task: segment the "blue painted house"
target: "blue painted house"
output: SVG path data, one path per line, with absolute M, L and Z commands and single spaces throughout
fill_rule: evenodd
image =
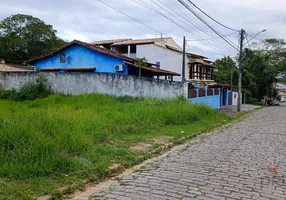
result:
M 74 40 L 57 50 L 46 55 L 40 56 L 36 58 L 30 59 L 24 63 L 34 65 L 37 71 L 52 71 L 69 72 L 73 72 L 77 71 L 84 72 L 109 73 L 125 75 L 134 75 L 147 77 L 162 76 L 181 76 L 179 74 L 165 70 L 160 69 L 155 67 L 151 67 L 155 64 L 147 63 L 147 66 L 137 66 L 135 63 L 135 59 L 128 57 L 110 50 L 94 46 L 93 45 L 76 40 Z

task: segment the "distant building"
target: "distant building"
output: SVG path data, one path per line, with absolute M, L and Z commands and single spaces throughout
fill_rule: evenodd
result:
M 3 59 L 0 63 L 0 72 L 33 72 L 34 70 L 34 68 L 32 67 L 22 65 L 10 64 L 6 64 Z
M 106 40 L 90 43 L 95 46 L 99 46 L 133 58 L 141 58 L 145 57 L 149 62 L 156 63 L 163 69 L 173 71 L 182 74 L 182 68 L 183 52 L 182 50 L 171 37 L 163 37 L 165 38 L 142 39 L 135 40 L 131 39 L 124 39 Z M 186 57 L 185 76 L 186 80 L 190 82 L 207 81 L 211 81 L 214 69 L 213 62 L 208 61 L 206 57 L 194 54 L 187 53 Z M 182 80 L 182 77 L 175 77 L 175 80 L 180 81 Z
M 286 93 L 281 93 L 283 92 L 279 93 L 279 95 L 281 98 L 280 102 L 281 101 L 282 102 L 286 102 Z
M 276 85 L 276 89 L 277 88 L 279 92 L 286 93 L 286 85 L 279 83 L 277 83 Z
M 188 78 L 191 82 L 202 81 L 207 81 L 212 82 L 213 73 L 215 68 L 213 62 L 207 60 L 207 58 L 203 56 L 190 53 L 187 54 L 188 62 L 188 68 L 189 72 L 188 74 Z
M 277 77 L 278 79 L 285 78 L 286 78 L 286 72 L 282 72 L 284 73 L 279 73 Z
M 29 60 L 25 62 L 35 66 L 36 71 L 49 71 L 72 72 L 88 72 L 109 73 L 125 75 L 132 75 L 148 77 L 161 76 L 180 76 L 180 74 L 173 72 L 165 70 L 160 69 L 152 66 L 156 66 L 155 64 L 147 63 L 146 66 L 140 66 L 136 65 L 135 59 L 134 59 L 113 51 L 76 40 L 74 40 L 57 50 L 46 55 L 41 56 Z

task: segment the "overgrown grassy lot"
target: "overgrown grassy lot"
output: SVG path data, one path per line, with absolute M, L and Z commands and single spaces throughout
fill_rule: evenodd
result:
M 72 185 L 86 179 L 95 182 L 102 180 L 107 174 L 107 168 L 116 163 L 128 167 L 144 160 L 144 152 L 133 152 L 128 150 L 129 147 L 160 135 L 179 137 L 191 135 L 198 131 L 205 130 L 222 121 L 229 120 L 227 116 L 202 105 L 191 105 L 187 101 L 178 99 L 172 100 L 139 99 L 126 97 L 122 98 L 116 98 L 104 95 L 92 94 L 77 96 L 68 96 L 54 95 L 47 98 L 30 101 L 17 102 L 8 100 L 0 100 L 0 199 L 30 199 L 40 195 L 55 194 L 55 198 L 61 198 L 61 194 L 56 192 L 63 186 L 72 186 L 69 191 L 73 191 Z

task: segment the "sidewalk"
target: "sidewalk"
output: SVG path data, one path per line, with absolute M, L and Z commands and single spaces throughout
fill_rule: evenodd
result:
M 238 113 L 237 111 L 237 107 L 236 105 L 234 106 L 226 106 L 218 109 L 219 112 L 222 112 L 230 116 L 233 116 L 237 114 Z M 241 112 L 245 112 L 254 110 L 256 109 L 261 107 L 259 106 L 248 104 L 243 104 L 241 107 Z

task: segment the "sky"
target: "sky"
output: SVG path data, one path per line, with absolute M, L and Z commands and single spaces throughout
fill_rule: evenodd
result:
M 183 36 L 187 37 L 187 51 L 205 56 L 212 60 L 228 55 L 233 56 L 237 55 L 239 33 L 222 27 L 200 13 L 200 16 L 214 29 L 222 35 L 226 35 L 227 39 L 232 42 L 232 46 L 223 40 L 218 38 L 219 36 L 197 18 L 177 0 L 101 0 L 111 6 L 124 13 L 123 14 L 109 7 L 98 0 L 51 0 L 47 1 L 31 0 L 0 0 L 0 20 L 14 14 L 27 14 L 39 18 L 45 22 L 52 25 L 55 30 L 57 30 L 58 36 L 68 41 L 76 39 L 86 42 L 91 42 L 99 40 L 126 38 L 151 38 L 165 36 L 173 37 L 178 44 L 182 47 Z M 223 24 L 236 30 L 245 29 L 248 41 L 257 33 L 266 28 L 267 32 L 262 33 L 252 40 L 258 42 L 263 39 L 268 38 L 279 38 L 286 39 L 286 0 L 265 0 L 191 0 L 195 4 L 208 14 Z M 189 0 L 181 0 L 187 3 Z M 124 15 L 132 17 L 132 19 Z

